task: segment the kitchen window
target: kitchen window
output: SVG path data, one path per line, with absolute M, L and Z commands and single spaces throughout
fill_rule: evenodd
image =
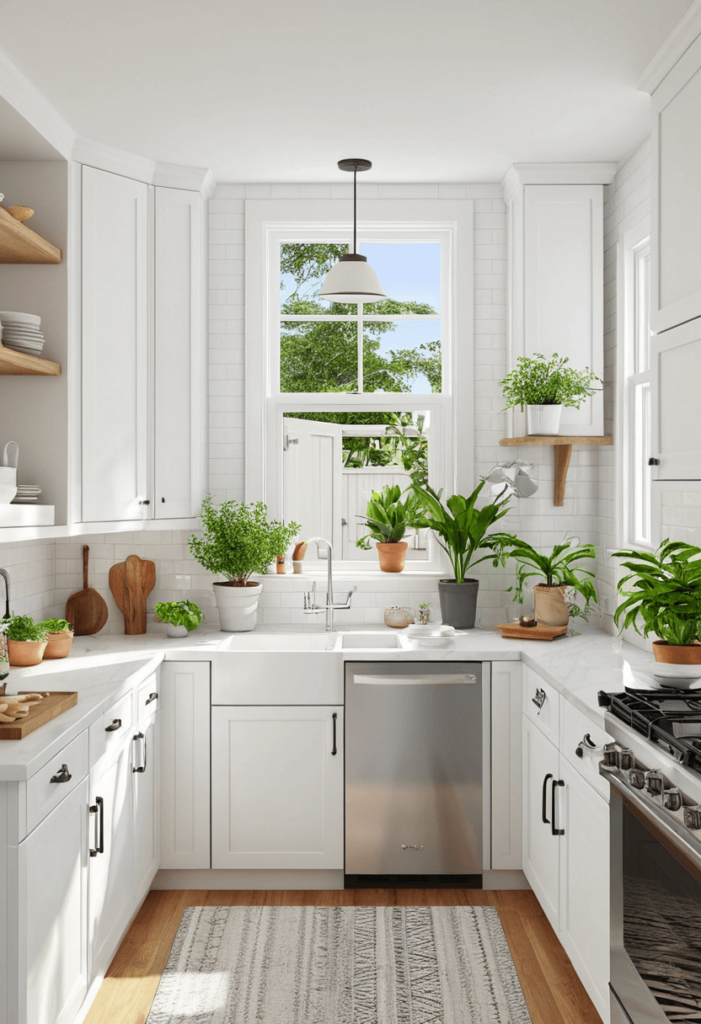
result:
M 355 306 L 319 300 L 318 293 L 327 271 L 348 248 L 351 206 L 345 201 L 251 202 L 246 210 L 246 500 L 263 497 L 273 515 L 302 523 L 302 536 L 321 535 L 333 542 L 335 559 L 354 569 L 377 570 L 377 553 L 355 547 L 370 492 L 397 483 L 404 491 L 414 479 L 453 493 L 460 478 L 472 481 L 472 402 L 454 403 L 456 378 L 472 391 L 472 202 L 363 202 L 362 209 L 371 219 L 359 224 L 359 249 L 377 273 L 389 301 Z M 440 569 L 440 551 L 422 532 L 409 531 L 408 568 Z M 462 288 L 455 287 L 459 267 Z

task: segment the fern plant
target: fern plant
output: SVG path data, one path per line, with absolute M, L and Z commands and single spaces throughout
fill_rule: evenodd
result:
M 590 371 L 588 367 L 581 371 L 567 365 L 570 360 L 566 357 L 561 357 L 556 353 L 548 360 L 543 354 L 537 353 L 532 357 L 519 356 L 515 367 L 499 382 L 506 402 L 505 409 L 519 406 L 522 412 L 525 405 L 563 405 L 568 407 L 579 408 L 583 401 L 600 389 L 593 386 L 595 381 L 602 385 L 601 379 Z

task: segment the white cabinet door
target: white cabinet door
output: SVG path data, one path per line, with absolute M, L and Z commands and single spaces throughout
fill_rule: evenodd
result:
M 206 662 L 164 662 L 160 669 L 159 689 L 161 712 L 161 867 L 165 869 L 211 868 L 210 825 L 210 665 Z
M 148 285 L 149 185 L 90 167 L 83 167 L 82 290 L 82 522 L 142 519 L 147 492 L 148 450 L 147 391 L 149 336 Z
M 155 518 L 179 518 L 197 515 L 204 495 L 204 455 L 206 352 L 204 341 L 204 201 L 199 193 L 178 189 L 156 187 L 155 192 L 155 384 L 154 407 L 155 438 L 153 498 Z
M 343 708 L 339 706 L 235 707 L 216 706 L 212 708 L 212 762 L 219 767 L 212 780 L 212 868 L 343 869 Z
M 651 338 L 652 456 L 660 462 L 652 468 L 653 480 L 701 480 L 701 416 L 699 412 L 698 383 L 701 378 L 701 319 L 697 319 Z
M 493 662 L 491 668 L 492 710 L 491 785 L 491 869 L 496 870 L 512 870 L 521 868 L 522 860 L 522 692 L 522 663 L 516 662 Z
M 553 785 L 558 779 L 558 750 L 525 715 L 523 721 L 523 782 L 524 792 L 523 815 L 523 870 L 543 909 L 556 931 L 559 923 L 559 884 L 560 836 L 554 834 L 554 829 L 561 826 L 553 824 Z
M 10 1019 L 29 1024 L 71 1024 L 87 992 L 87 915 L 88 781 L 86 777 L 18 847 L 18 894 L 26 894 L 26 904 L 20 896 L 18 928 L 15 934 L 20 982 L 17 1008 L 10 1007 Z
M 609 852 L 609 804 L 562 756 L 560 762 L 560 777 L 566 785 L 558 791 L 559 812 L 558 825 L 565 830 L 560 843 L 560 939 L 587 991 L 604 1021 L 608 1020 L 610 965 Z
M 97 833 L 91 836 L 91 851 L 89 861 L 89 927 L 90 973 L 91 978 L 107 967 L 119 943 L 133 911 L 132 893 L 133 889 L 132 854 L 133 838 L 131 768 L 131 739 L 122 744 L 115 757 L 105 757 L 90 774 L 90 787 L 91 831 Z
M 139 902 L 146 894 L 159 867 L 160 857 L 160 714 L 154 714 L 143 724 L 131 740 L 131 766 L 133 817 L 133 874 L 135 902 Z

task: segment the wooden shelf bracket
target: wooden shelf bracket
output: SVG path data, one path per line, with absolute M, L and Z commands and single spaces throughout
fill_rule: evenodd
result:
M 560 507 L 564 505 L 567 475 L 571 459 L 573 445 L 592 446 L 609 446 L 613 444 L 613 437 L 609 435 L 603 436 L 530 435 L 521 437 L 500 439 L 500 445 L 517 447 L 536 446 L 544 446 L 553 447 L 554 453 L 554 494 L 553 505 Z

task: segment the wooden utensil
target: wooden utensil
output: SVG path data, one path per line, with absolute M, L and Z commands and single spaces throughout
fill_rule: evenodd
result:
M 83 589 L 70 596 L 66 604 L 65 619 L 72 624 L 75 635 L 92 635 L 104 627 L 109 614 L 107 604 L 97 591 L 88 586 L 89 545 L 83 545 Z
M 155 587 L 156 577 L 155 563 L 130 554 L 124 562 L 113 565 L 109 571 L 109 585 L 116 603 L 124 617 L 125 635 L 138 635 L 146 632 L 146 598 Z

